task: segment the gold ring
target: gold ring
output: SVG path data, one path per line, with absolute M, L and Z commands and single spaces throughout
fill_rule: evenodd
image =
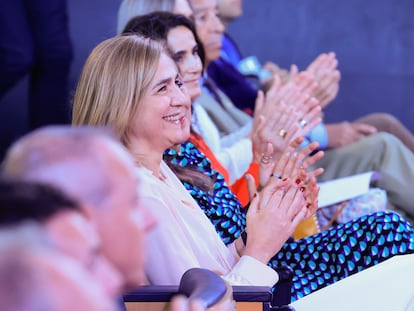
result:
M 287 134 L 287 131 L 285 129 L 281 129 L 278 134 L 283 138 L 285 138 Z
M 268 164 L 270 159 L 271 159 L 271 156 L 262 155 L 261 162 L 261 163 L 266 164 Z

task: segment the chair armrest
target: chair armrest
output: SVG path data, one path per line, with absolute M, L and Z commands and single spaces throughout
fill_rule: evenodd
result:
M 259 310 L 264 311 L 271 311 L 272 291 L 270 287 L 260 286 L 232 286 L 233 290 L 233 298 L 236 302 L 236 304 L 243 303 L 248 304 L 244 309 L 238 306 L 237 305 L 237 310 L 256 310 L 248 303 L 260 303 Z M 144 286 L 136 290 L 128 293 L 123 297 L 125 303 L 161 303 L 170 301 L 173 296 L 179 293 L 179 286 Z M 163 308 L 156 309 L 151 309 L 147 307 L 147 309 L 152 311 L 163 310 Z M 143 308 L 138 308 L 130 310 L 138 310 Z
M 227 297 L 230 301 L 231 299 L 230 285 L 228 289 L 226 283 L 219 275 L 208 269 L 198 268 L 193 268 L 186 271 L 181 278 L 178 290 L 179 293 L 189 297 L 189 299 L 197 299 L 204 302 L 207 307 L 211 307 L 220 301 L 228 293 Z
M 172 297 L 178 293 L 178 286 L 151 285 L 147 285 L 139 288 L 139 289 L 129 292 L 123 296 L 124 302 L 165 302 L 171 300 Z
M 188 297 L 195 297 L 206 301 L 206 305 L 211 306 L 221 298 L 224 294 L 226 289 L 223 281 L 220 277 L 205 269 L 196 268 L 188 270 L 183 276 L 179 286 L 172 286 L 156 285 L 144 286 L 136 290 L 125 294 L 123 298 L 125 302 L 165 302 L 170 301 L 173 296 L 177 294 L 183 294 Z M 279 275 L 279 280 L 273 293 L 271 287 L 261 286 L 232 286 L 233 290 L 233 299 L 237 302 L 262 302 L 264 311 L 270 310 L 275 311 L 295 310 L 290 306 L 291 300 L 291 291 L 292 285 L 293 271 L 289 266 L 284 266 L 276 269 Z
M 291 292 L 293 284 L 292 280 L 294 273 L 293 269 L 289 266 L 282 266 L 275 269 L 279 275 L 279 280 L 275 286 L 275 289 L 273 293 L 272 301 L 271 306 L 272 304 L 272 311 L 292 311 L 295 309 L 290 306 L 291 300 Z
M 135 290 L 128 293 L 123 296 L 125 302 L 164 302 L 168 301 L 175 295 L 179 293 L 178 286 L 151 285 L 147 285 Z M 262 286 L 232 286 L 233 290 L 233 297 L 235 301 L 246 302 L 270 302 L 272 299 L 272 292 L 270 287 Z

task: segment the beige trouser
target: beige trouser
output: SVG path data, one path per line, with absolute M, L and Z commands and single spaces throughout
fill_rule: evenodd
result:
M 324 181 L 369 171 L 376 171 L 380 173 L 382 177 L 375 185 L 387 191 L 388 199 L 390 203 L 411 220 L 414 219 L 414 154 L 398 139 L 394 136 L 386 133 L 378 133 L 347 146 L 326 151 L 324 158 L 317 162 L 315 166 L 322 167 L 326 170 L 317 180 Z
M 353 122 L 370 124 L 375 127 L 380 132 L 386 132 L 391 134 L 395 136 L 404 143 L 407 148 L 414 152 L 414 137 L 412 133 L 396 118 L 392 115 L 387 113 L 374 113 L 365 116 Z

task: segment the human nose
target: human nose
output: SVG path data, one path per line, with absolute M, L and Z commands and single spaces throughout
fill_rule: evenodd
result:
M 190 60 L 190 68 L 192 69 L 192 73 L 193 72 L 201 73 L 202 69 L 202 63 L 200 58 L 198 54 L 196 55 L 194 55 Z
M 115 267 L 104 257 L 97 258 L 92 272 L 97 280 L 102 286 L 106 295 L 112 299 L 118 296 L 121 292 L 122 285 L 123 281 L 122 277 L 119 271 L 115 269 Z
M 182 69 L 182 73 L 183 77 L 186 73 L 197 73 L 201 74 L 202 69 L 202 65 L 200 57 L 197 55 L 193 55 L 190 57 L 188 57 L 186 61 L 181 68 Z
M 224 33 L 224 29 L 225 29 L 223 24 L 217 15 L 213 15 L 212 20 L 212 27 L 214 31 L 220 33 Z
M 174 89 L 174 94 L 172 94 L 171 105 L 176 106 L 190 106 L 191 104 L 191 100 L 189 95 L 187 89 L 184 84 L 183 84 L 179 86 L 177 85 Z

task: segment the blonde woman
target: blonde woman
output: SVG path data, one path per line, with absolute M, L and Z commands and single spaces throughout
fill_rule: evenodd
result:
M 164 150 L 188 139 L 190 128 L 190 100 L 186 90 L 183 86 L 176 66 L 160 44 L 138 36 L 126 36 L 109 39 L 97 46 L 90 55 L 85 65 L 75 94 L 73 114 L 73 124 L 78 125 L 108 126 L 114 129 L 135 160 L 137 173 L 141 181 L 139 189 L 141 203 L 149 206 L 158 219 L 158 226 L 150 236 L 149 260 L 146 270 L 149 281 L 154 284 L 178 284 L 180 278 L 187 269 L 194 267 L 207 268 L 216 271 L 232 284 L 274 285 L 278 278 L 276 272 L 268 266 L 270 260 L 293 266 L 295 271 L 294 299 L 301 298 L 311 292 L 398 254 L 412 253 L 414 249 L 414 230 L 401 216 L 391 212 L 373 214 L 305 239 L 290 243 L 285 243 L 299 222 L 312 214 L 317 204 L 317 187 L 313 178 L 307 185 L 302 182 L 308 178 L 305 172 L 301 172 L 295 152 L 285 153 L 276 166 L 288 168 L 290 178 L 279 179 L 275 170 L 269 182 L 260 193 L 256 193 L 247 212 L 247 240 L 238 239 L 226 247 L 211 223 L 171 170 L 162 160 Z M 399 239 L 388 239 L 396 235 Z
M 177 284 L 185 271 L 193 267 L 202 267 L 216 271 L 233 284 L 250 284 L 272 286 L 278 281 L 277 273 L 266 264 L 279 250 L 292 233 L 297 224 L 313 212 L 309 205 L 316 206 L 317 189 L 316 182 L 310 182 L 305 189 L 300 181 L 273 177 L 261 193 L 257 193 L 250 206 L 247 217 L 248 238 L 245 245 L 240 238 L 228 246 L 224 244 L 206 216 L 178 179 L 162 159 L 164 150 L 188 139 L 191 125 L 190 99 L 183 85 L 176 65 L 159 43 L 137 36 L 127 36 L 109 39 L 96 47 L 86 62 L 75 94 L 73 110 L 73 125 L 109 126 L 114 129 L 122 142 L 134 157 L 141 182 L 139 189 L 141 203 L 149 206 L 158 219 L 158 226 L 150 236 L 149 260 L 146 273 L 150 282 L 156 284 Z M 299 177 L 299 170 L 295 165 L 296 156 L 292 151 L 284 160 Z

